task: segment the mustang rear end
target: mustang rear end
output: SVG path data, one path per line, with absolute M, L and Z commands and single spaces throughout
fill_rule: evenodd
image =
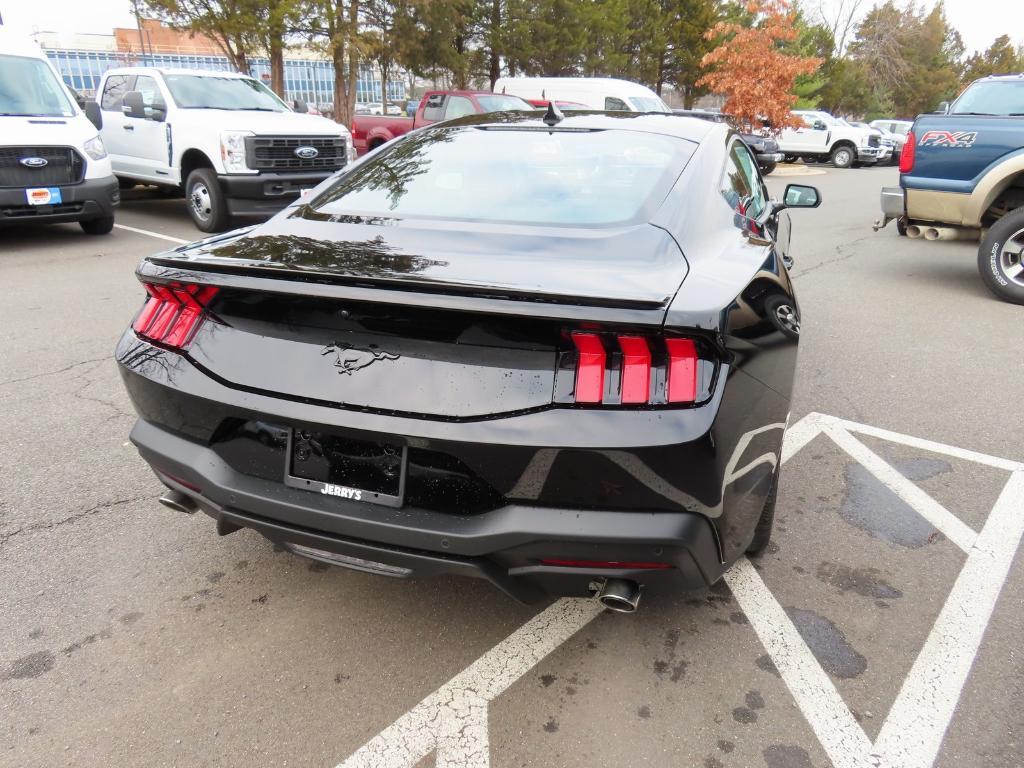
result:
M 767 545 L 798 338 L 798 311 L 784 265 L 789 219 L 764 196 L 752 155 L 725 127 L 672 118 L 587 115 L 543 122 L 535 114 L 476 116 L 407 136 L 337 177 L 266 224 L 147 258 L 138 269 L 146 299 L 115 353 L 139 418 L 130 438 L 169 490 L 165 504 L 214 516 L 221 535 L 249 527 L 305 557 L 394 577 L 452 574 L 484 578 L 519 600 L 602 592 L 609 608 L 634 609 L 641 585 L 686 589 L 712 584 L 741 553 Z

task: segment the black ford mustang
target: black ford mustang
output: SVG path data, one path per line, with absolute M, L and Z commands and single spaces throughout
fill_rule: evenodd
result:
M 611 609 L 633 610 L 643 585 L 689 588 L 714 583 L 739 555 L 763 549 L 768 540 L 797 349 L 799 313 L 786 267 L 790 224 L 784 208 L 817 206 L 817 191 L 792 184 L 783 203 L 769 201 L 752 154 L 727 126 L 669 115 L 550 113 L 476 115 L 408 134 L 334 177 L 266 223 L 146 258 L 137 270 L 147 298 L 115 354 L 139 418 L 130 437 L 166 487 L 165 505 L 214 516 L 220 535 L 249 527 L 309 558 L 396 577 L 445 573 L 483 577 L 519 600 L 597 593 Z

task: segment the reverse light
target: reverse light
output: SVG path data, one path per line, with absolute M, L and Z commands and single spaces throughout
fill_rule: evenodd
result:
M 569 334 L 576 354 L 563 359 L 559 366 L 556 401 L 608 405 L 682 404 L 695 402 L 698 397 L 698 373 L 700 360 L 696 344 L 693 339 L 674 337 L 665 338 L 626 334 L 605 334 L 577 331 Z
M 141 337 L 177 349 L 186 349 L 207 315 L 206 308 L 219 291 L 218 287 L 173 283 L 165 285 L 145 283 L 144 287 L 149 295 L 146 302 L 133 323 L 133 330 Z
M 916 138 L 914 132 L 910 131 L 907 135 L 900 157 L 899 170 L 901 174 L 910 173 L 913 169 L 915 161 L 916 143 Z

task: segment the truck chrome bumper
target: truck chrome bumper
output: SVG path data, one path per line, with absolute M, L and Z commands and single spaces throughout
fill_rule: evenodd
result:
M 900 187 L 883 187 L 880 194 L 880 202 L 882 213 L 882 217 L 873 224 L 873 229 L 876 231 L 886 226 L 889 221 L 899 218 L 905 215 L 905 191 Z

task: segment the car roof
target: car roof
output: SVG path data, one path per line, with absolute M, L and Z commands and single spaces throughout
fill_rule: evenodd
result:
M 7 55 L 39 59 L 46 59 L 45 55 L 42 49 L 35 40 L 12 29 L 0 25 L 0 55 Z
M 718 130 L 728 130 L 725 124 L 669 113 L 609 112 L 572 110 L 565 113 L 562 120 L 557 124 L 557 129 L 598 130 L 625 130 L 673 136 L 699 144 L 710 132 Z M 550 127 L 543 120 L 543 109 L 530 112 L 504 112 L 475 114 L 438 124 L 439 129 L 450 126 L 466 126 L 499 127 L 514 124 L 520 127 L 530 127 L 545 128 Z
M 1010 73 L 1006 74 L 995 74 L 980 78 L 974 82 L 985 81 L 1019 81 L 1024 80 L 1024 73 L 1019 73 L 1015 74 Z
M 555 84 L 566 85 L 571 84 L 579 90 L 605 91 L 612 88 L 641 95 L 648 95 L 653 92 L 647 86 L 627 80 L 603 77 L 507 77 L 499 79 L 500 83 L 510 83 L 520 82 L 526 84 Z

